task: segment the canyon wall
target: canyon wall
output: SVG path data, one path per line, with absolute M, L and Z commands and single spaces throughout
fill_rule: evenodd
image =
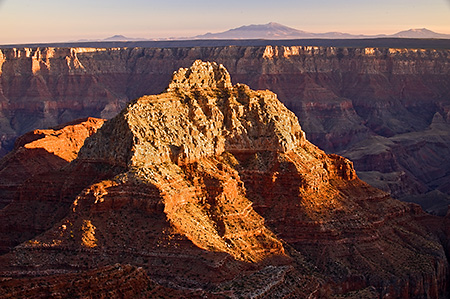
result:
M 80 297 L 95 298 L 101 294 L 113 298 L 135 297 L 248 298 L 448 298 L 448 253 L 446 224 L 444 219 L 426 214 L 416 205 L 401 202 L 361 181 L 354 171 L 352 162 L 336 154 L 327 154 L 308 141 L 296 117 L 269 91 L 255 91 L 243 84 L 232 84 L 230 76 L 223 65 L 196 61 L 190 68 L 177 70 L 165 93 L 140 98 L 133 101 L 115 117 L 101 125 L 101 120 L 91 119 L 20 138 L 15 149 L 0 161 L 14 161 L 10 156 L 32 154 L 22 148 L 44 149 L 40 153 L 45 161 L 49 152 L 64 159 L 71 148 L 76 158 L 49 169 L 46 173 L 26 172 L 16 185 L 14 200 L 0 211 L 0 243 L 4 254 L 0 255 L 0 293 L 5 297 Z M 80 126 L 94 133 L 81 141 Z M 79 151 L 69 140 L 84 144 Z
M 165 89 L 174 70 L 191 65 L 195 59 L 220 62 L 227 68 L 235 81 L 244 83 L 255 89 L 268 89 L 277 93 L 281 101 L 297 115 L 308 139 L 326 151 L 342 154 L 354 160 L 356 169 L 366 181 L 398 197 L 414 194 L 421 194 L 436 189 L 445 194 L 449 194 L 450 166 L 447 157 L 450 153 L 450 50 L 374 48 L 336 48 L 332 47 L 274 46 L 254 47 L 227 46 L 223 47 L 165 48 L 43 48 L 1 49 L 0 54 L 0 154 L 4 154 L 11 149 L 17 136 L 33 129 L 51 126 L 77 118 L 90 116 L 108 118 L 118 113 L 128 101 L 146 94 L 157 94 Z

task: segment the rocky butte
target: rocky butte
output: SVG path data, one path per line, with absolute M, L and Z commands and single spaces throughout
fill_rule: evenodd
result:
M 423 198 L 413 199 L 430 212 L 445 216 L 450 199 L 450 160 L 446 158 L 450 155 L 449 120 L 450 102 L 450 50 L 424 48 L 273 46 L 182 47 L 166 48 L 56 48 L 55 47 L 0 49 L 0 156 L 11 150 L 17 137 L 29 131 L 58 125 L 75 119 L 89 117 L 111 118 L 123 109 L 129 101 L 147 94 L 161 93 L 170 82 L 173 70 L 189 66 L 197 59 L 219 62 L 226 67 L 236 82 L 244 83 L 255 89 L 268 89 L 274 91 L 285 105 L 297 115 L 309 140 L 327 152 L 343 155 L 353 161 L 360 177 L 396 197 L 411 200 L 411 195 L 428 194 Z
M 282 298 L 339 298 L 343 296 L 357 298 L 444 298 L 448 295 L 447 220 L 425 214 L 417 205 L 403 203 L 361 181 L 357 176 L 350 161 L 334 154 L 327 154 L 307 140 L 296 116 L 269 91 L 255 91 L 243 84 L 233 84 L 225 66 L 196 60 L 190 68 L 182 68 L 174 73 L 166 91 L 158 95 L 144 96 L 134 101 L 85 140 L 75 159 L 43 174 L 26 176 L 15 188 L 13 201 L 0 211 L 0 239 L 4 253 L 0 258 L 0 292 L 4 298 L 43 296 L 56 297 L 134 297 Z M 33 142 L 34 137 L 19 143 L 25 147 Z M 55 135 L 50 134 L 41 141 L 42 146 Z M 70 124 L 62 130 L 70 131 L 74 124 Z

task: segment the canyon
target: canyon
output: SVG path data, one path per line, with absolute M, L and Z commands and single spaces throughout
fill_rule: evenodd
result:
M 5 172 L 11 162 L 33 158 L 24 165 L 16 184 L 10 184 L 8 204 L 0 211 L 0 242 L 0 293 L 5 298 L 21 298 L 38 296 L 63 297 L 104 297 L 273 298 L 447 298 L 449 284 L 450 216 L 440 217 L 425 213 L 418 205 L 399 201 L 359 179 L 350 160 L 335 154 L 328 154 L 308 141 L 296 115 L 279 101 L 276 94 L 267 90 L 253 90 L 243 83 L 234 83 L 224 65 L 197 60 L 188 68 L 179 68 L 171 77 L 164 91 L 157 95 L 146 95 L 133 100 L 108 121 L 92 118 L 82 119 L 51 129 L 33 131 L 16 140 L 15 148 L 0 161 Z M 48 111 L 46 121 L 63 121 L 56 109 Z M 112 110 L 99 107 L 97 112 L 106 117 Z M 29 166 L 36 163 L 48 166 L 44 169 Z
M 79 118 L 88 117 L 112 118 L 130 101 L 142 96 L 162 92 L 169 83 L 174 70 L 189 66 L 197 59 L 217 62 L 225 66 L 236 82 L 244 83 L 255 89 L 268 89 L 274 91 L 285 105 L 296 114 L 309 140 L 327 152 L 343 155 L 352 160 L 359 175 L 367 182 L 403 200 L 414 200 L 427 209 L 429 199 L 439 203 L 428 212 L 445 215 L 449 203 L 450 162 L 446 158 L 450 153 L 449 122 L 450 114 L 450 51 L 446 48 L 434 49 L 366 47 L 362 48 L 299 46 L 266 46 L 179 47 L 157 48 L 56 48 L 52 47 L 32 48 L 5 48 L 0 50 L 0 156 L 12 150 L 15 138 L 29 131 L 50 127 Z

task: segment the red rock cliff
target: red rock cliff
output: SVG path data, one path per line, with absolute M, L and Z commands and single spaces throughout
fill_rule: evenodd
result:
M 174 69 L 190 66 L 195 59 L 214 60 L 226 66 L 236 81 L 248 84 L 252 88 L 273 90 L 279 97 L 300 119 L 303 128 L 312 142 L 327 151 L 344 154 L 353 159 L 369 139 L 371 148 L 385 148 L 386 142 L 370 138 L 375 135 L 390 138 L 400 135 L 394 142 L 396 146 L 388 148 L 389 153 L 368 151 L 355 159 L 356 170 L 366 172 L 362 175 L 367 181 L 380 187 L 398 197 L 437 189 L 448 194 L 450 164 L 445 157 L 449 155 L 448 127 L 432 133 L 436 138 L 429 139 L 428 128 L 437 112 L 445 123 L 449 122 L 450 75 L 449 50 L 368 48 L 294 47 L 230 47 L 145 49 L 141 48 L 119 49 L 70 48 L 2 49 L 0 55 L 0 155 L 11 149 L 14 138 L 30 130 L 52 126 L 77 118 L 90 116 L 110 118 L 120 111 L 129 100 L 148 94 L 160 93 L 167 85 Z M 411 146 L 417 137 L 404 134 L 418 132 L 426 143 L 418 142 Z M 367 159 L 379 160 L 381 164 L 366 164 Z
M 104 119 L 87 118 L 74 121 L 53 129 L 37 130 L 30 132 L 17 139 L 15 149 L 0 160 L 0 252 L 6 251 L 18 244 L 50 228 L 53 222 L 59 220 L 63 215 L 57 212 L 59 204 L 46 197 L 45 192 L 39 196 L 42 190 L 52 190 L 58 182 L 62 180 L 60 170 L 76 158 L 80 149 L 83 145 L 86 138 L 95 133 L 98 128 L 102 126 Z M 42 180 L 31 187 L 27 185 L 29 180 L 38 179 Z M 20 193 L 20 189 L 23 184 L 28 187 L 26 196 Z M 15 199 L 16 201 L 13 206 L 4 208 Z M 45 201 L 39 201 L 43 196 Z M 11 235 L 11 230 L 17 232 Z M 54 174 L 48 176 L 49 172 Z M 37 224 L 36 219 L 40 219 Z

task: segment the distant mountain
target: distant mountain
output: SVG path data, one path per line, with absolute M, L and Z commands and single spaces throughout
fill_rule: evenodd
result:
M 140 38 L 133 38 L 127 37 L 123 35 L 114 35 L 103 39 L 102 38 L 92 39 L 81 39 L 74 41 L 70 41 L 73 42 L 119 42 L 138 41 L 147 41 L 150 39 Z
M 425 28 L 420 28 L 422 29 L 411 29 L 399 32 L 395 34 L 391 35 L 391 37 L 406 38 L 439 38 L 450 39 L 450 34 L 443 34 L 434 32 Z
M 140 41 L 145 40 L 147 39 L 141 38 L 132 38 L 126 37 L 123 35 L 115 35 L 110 37 L 109 37 L 102 40 L 103 41 Z
M 314 34 L 292 28 L 273 22 L 267 24 L 261 25 L 253 25 L 243 26 L 223 32 L 219 33 L 209 33 L 202 35 L 197 36 L 194 38 L 204 39 L 202 38 L 209 39 L 282 39 L 297 38 L 301 37 L 308 38 L 314 37 Z
M 206 33 L 206 34 L 193 37 L 195 39 L 295 39 L 316 38 L 339 39 L 377 38 L 389 37 L 404 38 L 443 38 L 450 39 L 450 35 L 437 33 L 424 28 L 422 29 L 411 29 L 406 31 L 402 31 L 392 35 L 386 35 L 382 34 L 378 35 L 354 35 L 347 33 L 336 32 L 318 33 L 314 33 L 308 32 L 285 26 L 281 24 L 273 22 L 261 25 L 249 25 L 243 26 L 226 31 L 217 33 Z
M 122 35 L 115 35 L 104 39 L 102 40 L 106 41 L 126 41 L 130 39 Z

